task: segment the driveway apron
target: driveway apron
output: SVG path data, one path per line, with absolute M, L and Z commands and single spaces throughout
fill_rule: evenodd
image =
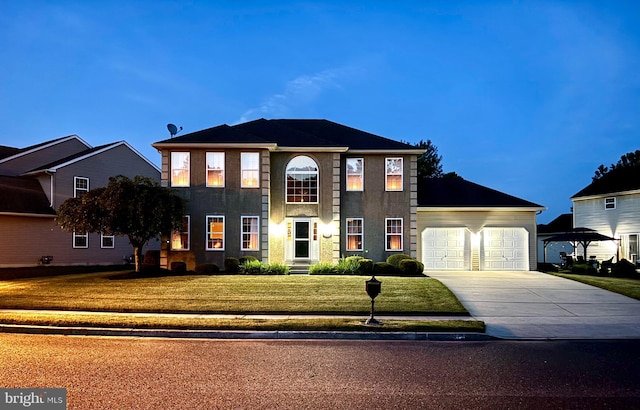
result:
M 429 276 L 438 279 L 454 293 L 474 318 L 485 321 L 488 335 L 508 339 L 621 339 L 640 338 L 640 301 L 578 282 L 534 271 L 440 271 L 428 272 Z

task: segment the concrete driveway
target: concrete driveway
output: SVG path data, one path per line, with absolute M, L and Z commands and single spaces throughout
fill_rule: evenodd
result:
M 474 317 L 485 322 L 488 334 L 505 339 L 619 339 L 640 338 L 640 301 L 611 292 L 570 280 L 534 271 L 510 271 L 506 272 L 490 271 L 458 271 L 440 272 L 428 272 L 429 276 L 436 278 L 449 287 Z

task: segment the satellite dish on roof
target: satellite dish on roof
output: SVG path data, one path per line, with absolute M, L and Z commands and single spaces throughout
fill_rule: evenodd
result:
M 183 129 L 181 125 L 179 129 L 174 124 L 170 123 L 168 125 L 167 123 L 167 128 L 169 131 L 172 139 L 178 132 L 179 132 Z

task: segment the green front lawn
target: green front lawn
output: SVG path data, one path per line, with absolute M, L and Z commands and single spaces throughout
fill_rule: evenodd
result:
M 578 274 L 559 273 L 547 272 L 550 274 L 577 281 L 604 289 L 630 297 L 635 299 L 640 300 L 640 280 L 636 279 L 622 278 L 609 277 L 593 276 Z
M 149 312 L 270 314 L 283 313 L 308 314 L 367 314 L 370 309 L 370 300 L 365 291 L 365 276 L 310 276 L 306 275 L 272 276 L 221 275 L 209 276 L 170 276 L 154 278 L 126 279 L 117 279 L 118 274 L 113 272 L 10 280 L 0 281 L 0 309 L 52 309 L 125 312 Z M 397 313 L 422 315 L 427 314 L 467 314 L 466 310 L 449 290 L 437 280 L 425 277 L 378 277 L 382 282 L 382 292 L 376 299 L 376 313 L 383 314 Z

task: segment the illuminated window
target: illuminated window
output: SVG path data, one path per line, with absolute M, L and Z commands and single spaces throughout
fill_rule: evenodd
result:
M 73 235 L 73 248 L 81 249 L 88 248 L 88 233 L 80 234 L 78 234 L 74 232 Z
M 385 187 L 386 191 L 403 191 L 403 158 L 386 158 L 386 167 L 385 174 L 386 178 L 385 183 Z
M 241 187 L 250 188 L 259 188 L 259 153 L 241 153 Z
M 190 182 L 190 176 L 189 172 L 190 168 L 190 152 L 171 152 L 171 186 L 176 187 L 188 187 Z
M 605 198 L 605 209 L 609 210 L 610 209 L 615 209 L 616 207 L 616 198 L 614 197 L 607 197 L 609 198 Z
M 101 235 L 101 248 L 114 248 L 115 237 L 114 236 L 106 235 Z
M 318 168 L 316 162 L 308 156 L 297 156 L 289 162 L 286 169 L 287 192 L 286 203 L 318 203 Z
M 178 231 L 173 232 L 171 236 L 171 250 L 189 250 L 190 238 L 190 217 L 186 215 L 183 219 L 183 227 Z
M 78 198 L 85 194 L 89 191 L 89 178 L 83 177 L 74 177 L 74 197 Z
M 347 250 L 354 251 L 359 251 L 363 250 L 363 218 L 349 218 L 346 220 L 347 228 Z
M 363 180 L 364 176 L 363 171 L 363 158 L 346 158 L 346 166 L 347 184 L 346 191 L 363 191 Z
M 225 156 L 224 152 L 207 152 L 206 155 L 206 183 L 208 187 L 224 187 L 225 183 Z
M 403 250 L 403 222 L 402 218 L 385 218 L 386 226 L 386 251 L 399 251 Z
M 259 250 L 259 217 L 255 216 L 249 216 L 247 217 L 242 217 L 241 220 L 242 229 L 241 234 L 242 242 L 241 244 L 242 250 Z
M 207 216 L 207 243 L 206 250 L 224 250 L 224 216 Z

